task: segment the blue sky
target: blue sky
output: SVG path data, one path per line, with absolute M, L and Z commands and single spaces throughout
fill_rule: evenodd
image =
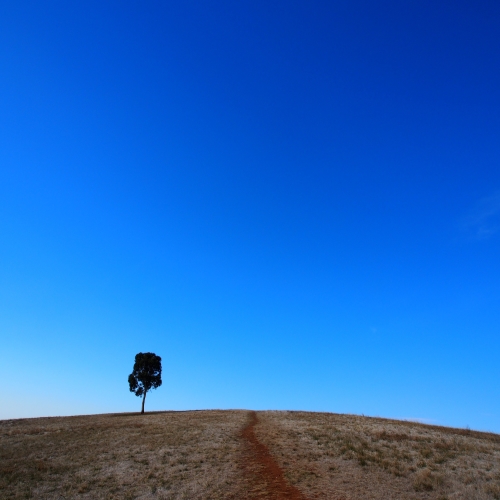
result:
M 500 326 L 500 43 L 498 2 L 284 1 L 13 2 L 2 2 L 0 21 L 0 373 L 0 418 L 139 410 L 141 402 L 127 390 L 135 353 L 151 351 L 163 357 L 163 386 L 148 397 L 145 409 L 249 408 L 330 411 L 413 419 L 500 432 L 499 370 Z

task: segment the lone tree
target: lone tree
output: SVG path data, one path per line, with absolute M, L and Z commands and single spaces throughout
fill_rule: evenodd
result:
M 128 379 L 130 391 L 135 393 L 137 397 L 143 396 L 141 414 L 144 414 L 144 409 L 146 394 L 152 388 L 156 389 L 162 385 L 161 374 L 162 369 L 161 364 L 161 357 L 160 357 L 153 353 L 138 353 L 135 357 L 135 361 L 133 371 L 129 376 Z

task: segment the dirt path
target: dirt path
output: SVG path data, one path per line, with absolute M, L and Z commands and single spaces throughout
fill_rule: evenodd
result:
M 243 467 L 249 477 L 251 484 L 251 489 L 250 494 L 256 499 L 285 500 L 307 500 L 307 498 L 295 487 L 287 483 L 284 476 L 283 471 L 270 453 L 267 447 L 258 440 L 253 429 L 258 422 L 256 411 L 251 411 L 249 415 L 249 422 L 242 432 L 241 436 L 247 444 L 248 449 L 245 455 L 244 463 Z

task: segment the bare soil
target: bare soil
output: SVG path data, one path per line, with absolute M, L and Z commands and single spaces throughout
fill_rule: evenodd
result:
M 250 479 L 253 487 L 249 491 L 252 498 L 258 499 L 263 498 L 273 500 L 289 499 L 292 500 L 307 500 L 305 496 L 293 485 L 288 484 L 284 476 L 283 471 L 271 454 L 267 446 L 263 444 L 257 439 L 254 429 L 258 421 L 256 412 L 252 411 L 247 425 L 242 431 L 241 436 L 246 443 L 246 452 L 243 458 L 243 470 Z
M 323 413 L 291 412 L 251 412 L 239 410 L 147 413 L 25 419 L 0 421 L 0 499 L 32 499 L 232 499 L 313 500 L 500 500 L 500 435 L 375 418 Z

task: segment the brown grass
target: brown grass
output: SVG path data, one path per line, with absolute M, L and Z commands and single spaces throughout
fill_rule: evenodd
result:
M 0 421 L 0 498 L 67 499 L 71 498 L 142 499 L 223 499 L 267 498 L 264 486 L 259 495 L 255 493 L 256 480 L 245 477 L 251 468 L 242 466 L 242 461 L 250 460 L 248 443 L 244 442 L 242 430 L 249 421 L 249 413 L 245 411 L 198 411 L 194 412 L 175 412 L 46 418 Z M 254 429 L 255 435 L 269 450 L 284 472 L 284 477 L 308 498 L 359 500 L 405 499 L 412 500 L 500 500 L 500 435 L 374 418 L 320 413 L 292 412 L 258 412 L 258 422 Z
M 332 498 L 341 497 L 354 500 L 397 499 L 474 500 L 500 499 L 500 435 L 375 418 L 321 413 L 291 412 L 263 412 L 258 415 L 262 423 L 256 430 L 259 439 L 267 445 L 285 471 L 289 481 L 311 498 Z
M 197 412 L 181 412 L 109 415 L 31 419 L 0 421 L 0 495 L 2 499 L 35 498 L 46 499 L 79 498 L 134 499 L 139 498 L 190 499 L 244 498 L 241 481 L 236 481 L 239 475 L 240 441 L 237 434 L 247 421 L 247 411 L 201 411 Z

